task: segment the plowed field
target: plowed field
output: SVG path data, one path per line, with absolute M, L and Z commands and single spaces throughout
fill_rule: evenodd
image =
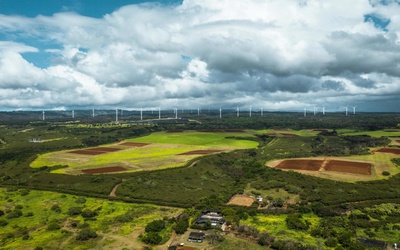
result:
M 322 165 L 324 161 L 325 160 L 287 160 L 280 162 L 276 167 L 276 168 L 283 169 L 304 170 L 313 171 L 319 171 L 319 170 Z
M 350 173 L 356 174 L 371 175 L 371 164 L 369 163 L 360 162 L 346 161 L 333 160 L 329 160 L 326 165 L 325 168 L 326 171 L 332 171 Z
M 382 148 L 378 150 L 375 152 L 385 153 L 389 153 L 393 154 L 400 155 L 400 149 L 398 148 Z M 399 142 L 400 142 L 400 141 L 396 141 Z
M 120 143 L 119 145 L 124 146 L 130 146 L 137 147 L 141 147 L 145 146 L 150 145 L 150 143 L 146 143 L 132 142 L 122 142 L 124 143 Z
M 251 206 L 255 200 L 253 197 L 251 197 L 243 195 L 235 195 L 229 200 L 227 204 L 230 205 L 248 206 Z

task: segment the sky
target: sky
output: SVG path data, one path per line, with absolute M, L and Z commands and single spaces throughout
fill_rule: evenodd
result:
M 326 112 L 341 112 L 356 106 L 358 111 L 371 112 L 400 112 L 400 0 L 328 0 L 188 0 L 178 1 L 96 0 L 96 4 L 88 0 L 0 0 L 0 110 L 59 110 L 97 108 L 111 108 L 136 109 L 140 108 L 185 109 L 199 108 L 248 109 L 251 105 L 253 110 L 262 109 L 266 111 L 301 111 L 305 108 L 312 110 L 314 106 L 321 110 L 324 105 Z

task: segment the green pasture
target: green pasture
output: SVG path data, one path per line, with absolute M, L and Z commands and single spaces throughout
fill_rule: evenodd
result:
M 171 217 L 177 215 L 182 209 L 161 207 L 152 205 L 140 204 L 128 204 L 126 203 L 86 197 L 62 194 L 53 192 L 37 191 L 31 191 L 27 194 L 20 191 L 8 191 L 4 188 L 0 188 L 1 193 L 0 198 L 0 210 L 4 211 L 6 215 L 0 216 L 0 220 L 5 220 L 8 224 L 5 226 L 0 226 L 0 249 L 32 249 L 38 246 L 48 249 L 59 249 L 60 245 L 65 249 L 86 249 L 96 247 L 100 249 L 106 244 L 118 244 L 118 238 L 126 238 L 126 241 L 136 241 L 129 236 L 133 231 L 143 229 L 151 220 L 161 219 L 165 216 Z M 97 232 L 98 236 L 95 240 L 91 240 L 87 242 L 77 241 L 75 238 L 77 233 L 82 227 L 84 222 Z M 70 216 L 67 211 L 72 207 L 76 207 L 97 211 L 97 216 L 89 220 L 84 218 L 80 215 Z M 19 204 L 23 216 L 16 218 L 8 218 L 7 214 L 14 210 Z M 125 222 L 121 222 L 116 218 L 127 213 L 131 215 L 133 221 Z M 57 221 L 61 228 L 57 230 L 48 230 L 47 227 L 51 221 Z M 58 205 L 62 211 L 57 212 L 51 209 L 53 205 Z M 115 243 L 106 242 L 105 239 L 113 239 L 117 239 Z M 83 203 L 78 203 L 79 198 L 87 200 Z M 24 234 L 29 235 L 28 239 L 21 239 Z M 70 226 L 73 222 L 77 224 L 77 227 Z
M 255 138 L 252 132 L 236 133 L 228 132 L 224 133 L 212 132 L 205 132 L 189 131 L 187 132 L 176 132 L 178 133 L 159 132 L 150 134 L 150 135 L 137 138 L 126 140 L 129 142 L 142 142 L 149 143 L 172 144 L 197 145 L 200 146 L 227 146 L 241 148 L 255 148 L 259 144 L 255 141 L 247 140 L 242 140 L 245 138 Z M 234 137 L 243 139 L 235 139 Z
M 278 129 L 266 129 L 264 130 L 258 130 L 257 129 L 256 134 L 266 134 L 271 135 L 282 136 L 285 134 L 293 134 L 298 136 L 302 136 L 306 137 L 315 136 L 319 133 L 320 133 L 319 131 L 311 130 L 294 130 L 288 129 L 284 130 Z
M 315 215 L 311 214 L 307 214 L 303 215 L 303 219 L 311 223 L 309 231 L 304 231 L 294 230 L 288 229 L 285 220 L 288 215 L 265 215 L 259 214 L 256 216 L 251 217 L 239 223 L 242 224 L 253 226 L 259 230 L 260 232 L 265 231 L 278 239 L 288 240 L 289 239 L 311 245 L 318 245 L 317 240 L 309 234 L 310 229 L 319 225 L 320 218 Z
M 47 166 L 67 165 L 69 167 L 53 171 L 56 173 L 68 173 L 75 174 L 77 170 L 83 169 L 116 166 L 126 167 L 130 171 L 134 171 L 158 169 L 162 169 L 180 166 L 199 155 L 179 155 L 186 152 L 196 150 L 215 150 L 228 151 L 241 148 L 254 148 L 259 144 L 255 141 L 247 140 L 243 137 L 254 137 L 254 135 L 247 133 L 219 133 L 197 132 L 184 132 L 180 133 L 154 133 L 150 135 L 133 139 L 126 140 L 126 142 L 144 142 L 152 144 L 142 147 L 132 147 L 122 146 L 117 144 L 103 145 L 107 147 L 116 147 L 121 149 L 120 151 L 97 155 L 92 156 L 72 154 L 67 151 L 61 151 L 43 154 L 39 155 L 36 160 L 31 163 L 31 168 L 37 168 Z M 232 137 L 238 137 L 243 139 L 236 139 Z
M 338 134 L 345 136 L 367 135 L 368 135 L 372 137 L 399 137 L 400 135 L 400 130 L 386 130 L 368 131 L 359 131 L 347 129 L 341 129 L 337 130 Z

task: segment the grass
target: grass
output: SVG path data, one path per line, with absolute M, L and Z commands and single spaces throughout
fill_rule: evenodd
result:
M 287 215 L 263 215 L 259 214 L 258 216 L 250 217 L 246 220 L 240 222 L 243 224 L 253 226 L 257 228 L 261 232 L 266 231 L 277 239 L 282 239 L 286 240 L 289 239 L 308 244 L 313 245 L 317 245 L 317 240 L 311 236 L 308 232 L 304 231 L 298 231 L 288 229 L 285 221 Z M 311 214 L 303 215 L 303 219 L 308 221 L 311 223 L 310 228 L 318 226 L 320 218 L 315 215 Z
M 248 140 L 237 140 L 232 137 L 242 138 L 251 137 L 255 138 L 253 134 L 249 132 L 243 133 L 233 133 L 229 132 L 225 133 L 211 132 L 198 132 L 191 131 L 187 132 L 172 133 L 164 132 L 153 133 L 147 136 L 131 139 L 126 141 L 133 142 L 160 143 L 163 144 L 182 144 L 187 145 L 210 146 L 226 146 L 242 148 L 255 148 L 258 144 L 257 142 Z
M 21 205 L 23 216 L 18 218 L 6 219 L 7 215 L 0 217 L 9 223 L 1 229 L 0 236 L 3 240 L 0 244 L 0 248 L 5 249 L 28 249 L 32 247 L 40 246 L 46 249 L 58 249 L 62 244 L 65 249 L 86 249 L 103 244 L 103 239 L 108 239 L 114 236 L 123 240 L 135 242 L 130 236 L 133 231 L 144 228 L 151 221 L 157 219 L 161 219 L 165 216 L 172 217 L 179 213 L 181 209 L 161 207 L 152 205 L 140 204 L 130 204 L 99 199 L 83 197 L 87 200 L 84 204 L 75 202 L 81 196 L 66 195 L 53 192 L 35 191 L 30 191 L 29 194 L 22 196 L 19 191 L 8 192 L 2 187 L 0 198 L 0 210 L 6 211 L 13 210 L 17 205 Z M 96 230 L 99 236 L 97 239 L 86 242 L 80 242 L 75 240 L 76 232 L 79 231 L 79 226 L 76 228 L 71 227 L 71 223 L 74 221 L 81 226 L 85 221 L 81 215 L 75 216 L 70 216 L 67 212 L 70 207 L 81 207 L 85 209 L 97 210 L 98 214 L 95 220 L 86 220 L 92 229 Z M 130 210 L 134 217 L 132 221 L 123 223 L 116 221 L 116 217 L 125 213 Z M 46 229 L 50 220 L 57 220 L 62 227 L 61 230 L 50 231 Z M 29 234 L 29 240 L 23 240 L 19 232 L 21 227 L 26 227 Z M 114 245 L 117 249 L 121 241 L 117 240 L 113 242 L 104 242 L 104 244 Z M 60 213 L 55 212 L 50 208 L 56 203 L 61 209 Z M 4 241 L 5 235 L 12 233 L 14 237 Z M 25 217 L 29 212 L 33 213 L 33 216 Z
M 214 150 L 229 151 L 242 148 L 254 148 L 259 144 L 255 141 L 242 139 L 238 140 L 232 137 L 255 137 L 250 133 L 220 133 L 198 132 L 183 132 L 181 133 L 154 133 L 148 136 L 125 140 L 128 142 L 144 142 L 152 144 L 143 147 L 126 147 L 116 144 L 104 145 L 108 147 L 117 147 L 123 150 L 96 156 L 70 154 L 66 151 L 61 151 L 39 155 L 36 160 L 32 162 L 30 166 L 34 168 L 45 166 L 68 165 L 68 168 L 59 169 L 52 172 L 55 173 L 80 174 L 81 169 L 115 166 L 121 166 L 126 167 L 130 172 L 135 171 L 161 169 L 170 168 L 180 166 L 200 155 L 178 155 L 182 153 L 195 150 Z
M 342 129 L 337 131 L 340 135 L 352 136 L 359 135 L 368 135 L 372 137 L 396 137 L 400 136 L 400 130 L 398 131 L 387 131 L 383 130 L 371 131 L 364 131 L 346 130 Z

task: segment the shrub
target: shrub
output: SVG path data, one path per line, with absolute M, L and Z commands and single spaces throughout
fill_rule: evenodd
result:
M 82 209 L 79 207 L 71 207 L 70 209 L 69 207 L 68 214 L 68 215 L 73 216 L 78 215 L 82 213 Z
M 51 210 L 56 212 L 59 213 L 61 212 L 61 209 L 59 205 L 58 204 L 54 204 L 53 206 L 52 204 Z
M 5 226 L 9 223 L 5 220 L 3 219 L 0 219 L 0 226 Z
M 96 216 L 97 214 L 96 212 L 89 209 L 84 209 L 86 210 L 83 210 L 81 214 L 83 216 L 81 217 L 87 218 L 91 218 Z
M 382 174 L 384 176 L 389 176 L 390 174 L 391 173 L 387 171 L 383 171 Z
M 17 218 L 22 216 L 23 214 L 21 210 L 17 209 L 14 210 L 7 214 L 6 218 L 9 219 Z
M 157 245 L 162 242 L 162 238 L 158 233 L 154 232 L 150 232 L 142 236 L 142 241 L 147 244 L 156 245 Z
M 82 197 L 79 198 L 75 200 L 77 201 L 74 202 L 81 204 L 82 204 L 86 203 L 86 199 Z
M 3 210 L 0 210 L 0 216 L 3 216 L 5 214 Z
M 303 220 L 301 215 L 299 214 L 292 214 L 288 215 L 285 221 L 289 229 L 302 230 L 308 230 L 309 228 L 309 224 L 308 222 Z
M 87 228 L 85 228 L 81 230 L 76 237 L 76 240 L 83 241 L 89 240 L 89 239 L 93 238 L 97 238 L 97 234 L 93 229 Z
M 159 232 L 163 230 L 164 228 L 165 230 L 165 222 L 162 220 L 155 220 L 153 221 L 148 224 L 147 225 L 145 229 L 145 232 Z
M 182 221 L 178 221 L 177 224 L 176 224 L 174 229 L 177 234 L 184 234 L 186 231 L 189 225 L 188 221 L 184 220 L 180 220 Z
M 53 220 L 52 221 L 51 220 L 47 226 L 47 230 L 51 231 L 58 230 L 61 228 L 58 222 L 59 221 Z

